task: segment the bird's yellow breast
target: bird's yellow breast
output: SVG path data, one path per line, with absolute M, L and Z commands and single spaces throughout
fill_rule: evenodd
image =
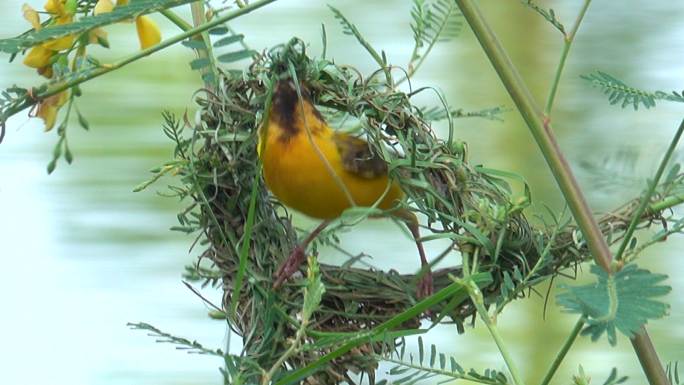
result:
M 311 217 L 323 219 L 331 219 L 339 216 L 344 210 L 353 206 L 372 206 L 382 197 L 377 207 L 384 209 L 390 209 L 403 195 L 397 183 L 390 181 L 386 173 L 373 177 L 359 175 L 346 169 L 343 160 L 343 156 L 335 142 L 335 136 L 340 137 L 322 119 L 315 107 L 306 100 L 304 104 L 296 103 L 293 115 L 284 118 L 274 99 L 274 105 L 260 136 L 260 155 L 263 166 L 265 182 L 273 194 L 286 205 Z

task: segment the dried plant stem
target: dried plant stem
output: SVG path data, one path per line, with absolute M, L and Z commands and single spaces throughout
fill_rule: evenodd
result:
M 202 77 L 206 87 L 210 89 L 215 87 L 215 81 L 217 78 L 217 72 L 216 63 L 212 51 L 212 45 L 206 30 L 198 34 L 195 39 L 204 43 L 204 48 L 200 48 L 196 49 L 197 54 L 199 59 L 206 59 L 209 61 L 209 65 L 201 69 Z M 203 1 L 198 1 L 191 4 L 191 9 L 194 27 L 198 27 L 206 23 L 205 9 Z
M 474 0 L 455 0 L 462 12 L 527 124 L 546 160 L 587 242 L 589 249 L 597 264 L 610 273 L 612 256 L 580 188 L 575 179 L 570 168 L 557 143 L 551 126 L 544 116 L 505 50 L 483 16 Z M 645 330 L 639 337 L 632 339 L 633 345 L 651 385 L 668 385 L 667 377 Z

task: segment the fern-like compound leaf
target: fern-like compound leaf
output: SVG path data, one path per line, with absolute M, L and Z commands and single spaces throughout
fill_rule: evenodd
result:
M 641 106 L 647 108 L 656 107 L 656 100 L 663 100 L 684 103 L 684 91 L 680 92 L 673 91 L 669 92 L 659 91 L 651 92 L 632 87 L 626 84 L 622 81 L 602 71 L 596 71 L 586 75 L 581 75 L 580 77 L 590 82 L 594 86 L 600 88 L 608 97 L 609 102 L 615 105 L 619 105 L 624 108 L 630 105 L 636 110 Z
M 564 25 L 557 18 L 553 9 L 549 9 L 547 10 L 542 8 L 536 4 L 531 0 L 521 0 L 522 3 L 540 15 L 564 35 L 566 34 Z
M 406 341 L 402 338 L 400 351 L 389 351 L 383 356 L 377 354 L 377 358 L 394 364 L 387 373 L 392 379 L 392 384 L 411 385 L 421 383 L 428 379 L 432 379 L 431 383 L 438 384 L 449 383 L 459 379 L 488 385 L 505 385 L 509 383 L 505 373 L 492 369 L 486 369 L 483 373 L 471 368 L 466 372 L 456 361 L 453 357 L 448 357 L 449 365 L 447 365 L 447 355 L 439 352 L 434 344 L 430 345 L 429 351 L 424 345 L 423 339 L 419 337 L 417 341 L 419 354 L 416 362 L 410 352 L 406 358 L 405 349 Z

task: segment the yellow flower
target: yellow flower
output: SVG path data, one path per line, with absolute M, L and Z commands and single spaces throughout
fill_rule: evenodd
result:
M 43 45 L 39 45 L 33 47 L 29 52 L 24 59 L 23 63 L 27 66 L 33 68 L 39 69 L 48 66 L 52 56 L 56 53 L 52 50 L 47 48 Z
M 37 11 L 27 4 L 22 5 L 22 12 L 24 17 L 31 25 L 38 32 L 42 27 L 40 21 L 40 17 Z
M 59 110 L 69 99 L 69 91 L 64 91 L 49 97 L 40 102 L 37 109 L 36 116 L 42 119 L 45 124 L 45 131 L 48 131 L 53 128 L 56 121 Z
M 140 16 L 135 19 L 137 32 L 141 49 L 145 49 L 157 44 L 161 41 L 161 33 L 159 28 L 155 22 L 148 16 Z M 112 11 L 114 7 L 112 0 L 98 0 L 95 7 L 95 15 Z M 128 4 L 130 0 L 116 0 L 116 6 L 123 6 Z
M 57 39 L 51 40 L 43 44 L 45 47 L 56 51 L 66 50 L 72 46 L 74 41 L 74 35 L 69 35 Z M 61 25 L 68 24 L 72 23 L 73 19 L 73 15 L 65 14 L 65 15 L 57 17 L 56 21 L 53 25 Z
M 114 3 L 110 0 L 99 0 L 96 4 L 94 10 L 94 14 L 97 15 L 104 13 L 107 13 L 112 11 L 114 7 Z
M 48 13 L 56 15 L 65 15 L 64 1 L 60 0 L 47 0 L 47 1 L 44 6 L 44 8 Z
M 141 49 L 145 49 L 158 44 L 161 40 L 161 33 L 157 25 L 150 17 L 146 16 L 141 16 L 136 19 L 136 27 Z

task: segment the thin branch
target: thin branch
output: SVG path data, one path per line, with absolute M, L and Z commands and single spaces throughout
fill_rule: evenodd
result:
M 555 136 L 549 122 L 542 120 L 544 116 L 505 50 L 483 16 L 477 4 L 472 0 L 456 0 L 462 12 L 527 124 L 543 154 L 587 242 L 589 249 L 597 264 L 610 273 L 612 256 L 580 188 L 567 162 L 556 141 Z M 633 346 L 651 385 L 669 385 L 666 375 L 649 338 L 644 328 L 643 333 L 632 339 Z
M 557 91 L 561 75 L 563 71 L 567 57 L 577 32 L 579 27 L 592 0 L 585 0 L 583 5 L 571 30 L 570 33 L 564 33 L 564 47 L 555 73 L 553 82 L 548 96 L 544 113 L 548 117 L 550 115 Z
M 578 336 L 581 330 L 585 323 L 585 319 L 584 316 L 581 316 L 576 323 L 561 349 L 555 358 L 540 385 L 548 385 L 556 372 L 561 363 L 565 357 Z
M 650 183 L 647 191 L 642 198 L 640 203 L 632 218 L 630 223 L 623 237 L 623 239 L 615 255 L 617 260 L 621 260 L 624 256 L 624 252 L 630 242 L 638 224 L 639 220 L 648 207 L 651 199 L 665 170 L 680 139 L 684 130 L 684 121 L 683 119 L 662 159 L 660 164 L 653 179 Z

